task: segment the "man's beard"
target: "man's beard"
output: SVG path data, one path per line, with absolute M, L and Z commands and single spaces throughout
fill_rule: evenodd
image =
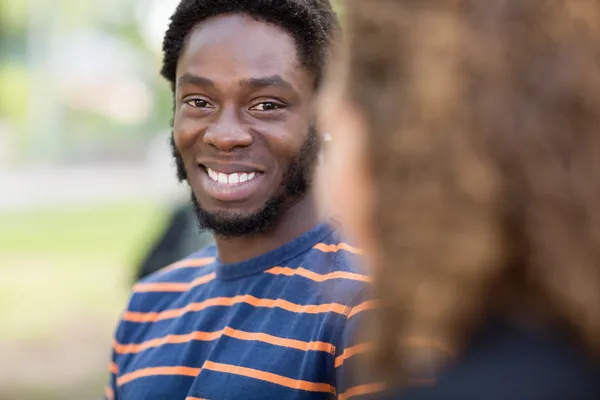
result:
M 265 232 L 276 223 L 283 213 L 299 200 L 303 198 L 312 186 L 314 169 L 320 149 L 320 142 L 315 128 L 311 127 L 307 138 L 300 150 L 297 157 L 291 162 L 284 173 L 281 186 L 259 211 L 251 214 L 242 214 L 223 211 L 212 212 L 202 208 L 190 187 L 190 197 L 201 230 L 208 230 L 217 236 L 224 238 L 232 238 L 259 234 Z M 171 141 L 172 153 L 175 160 L 177 171 L 177 176 L 180 182 L 186 180 L 187 176 L 182 158 L 175 146 L 173 135 L 171 135 Z

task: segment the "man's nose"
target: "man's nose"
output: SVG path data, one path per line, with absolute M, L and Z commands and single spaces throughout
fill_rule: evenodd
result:
M 205 143 L 210 145 L 222 152 L 230 152 L 239 147 L 247 147 L 251 145 L 253 141 L 253 137 L 248 129 L 240 119 L 233 107 L 222 111 L 218 118 L 206 131 L 203 139 Z

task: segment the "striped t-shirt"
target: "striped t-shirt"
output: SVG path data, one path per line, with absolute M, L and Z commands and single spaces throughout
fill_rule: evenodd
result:
M 175 400 L 308 399 L 349 398 L 372 391 L 375 387 L 368 385 L 347 388 L 342 385 L 344 372 L 355 355 L 364 352 L 366 346 L 352 340 L 357 321 L 374 307 L 374 300 L 368 297 L 368 279 L 355 265 L 360 251 L 341 241 L 336 231 L 326 224 L 322 224 L 280 248 L 247 261 L 233 264 L 220 264 L 213 246 L 158 272 L 137 284 L 117 329 L 114 341 L 110 384 L 106 390 L 106 398 L 120 400 Z

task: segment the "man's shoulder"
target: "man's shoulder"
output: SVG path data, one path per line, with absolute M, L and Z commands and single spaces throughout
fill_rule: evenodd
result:
M 212 245 L 168 266 L 140 280 L 133 286 L 122 322 L 140 322 L 135 319 L 126 318 L 132 313 L 153 313 L 160 312 L 180 302 L 181 296 L 188 292 L 197 282 L 207 283 L 213 280 L 216 251 Z
M 209 245 L 209 246 L 194 253 L 151 274 L 138 282 L 135 286 L 164 282 L 185 282 L 196 278 L 204 272 L 209 274 L 216 259 L 217 253 L 215 245 Z
M 294 272 L 295 275 L 300 275 L 312 281 L 320 288 L 319 292 L 323 294 L 323 301 L 342 302 L 350 306 L 359 298 L 362 292 L 368 292 L 365 288 L 370 288 L 370 278 L 365 265 L 364 252 L 341 235 L 338 230 L 333 230 L 330 234 L 320 240 L 295 263 L 299 265 Z
M 366 275 L 367 273 L 364 263 L 364 253 L 362 249 L 356 246 L 341 235 L 338 230 L 333 230 L 331 233 L 324 237 L 315 244 L 307 252 L 302 255 L 303 262 L 307 268 L 317 272 L 345 272 Z

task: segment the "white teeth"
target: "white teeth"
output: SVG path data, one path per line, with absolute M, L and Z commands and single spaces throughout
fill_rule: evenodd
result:
M 215 171 L 207 167 L 207 172 L 211 180 L 218 182 L 222 184 L 234 184 L 243 183 L 249 181 L 257 176 L 257 172 L 247 173 L 238 173 L 226 174 Z

